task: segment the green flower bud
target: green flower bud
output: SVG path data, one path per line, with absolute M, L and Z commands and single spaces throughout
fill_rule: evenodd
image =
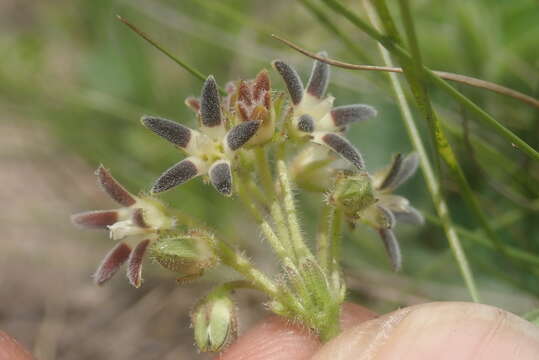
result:
M 195 308 L 192 314 L 192 322 L 194 330 L 195 341 L 199 349 L 204 352 L 219 352 L 228 346 L 237 337 L 237 313 L 235 305 L 226 292 L 221 292 L 213 293 L 201 301 Z
M 334 189 L 328 199 L 331 204 L 342 209 L 349 220 L 355 220 L 359 218 L 359 213 L 373 204 L 377 201 L 374 192 L 371 179 L 368 174 L 364 172 L 354 174 L 350 175 L 342 173 L 337 176 Z
M 217 264 L 218 259 L 215 255 L 211 246 L 211 235 L 200 232 L 193 232 L 181 234 L 170 234 L 162 236 L 153 244 L 150 252 L 150 256 L 163 267 L 174 272 L 189 275 L 199 274 L 205 270 Z

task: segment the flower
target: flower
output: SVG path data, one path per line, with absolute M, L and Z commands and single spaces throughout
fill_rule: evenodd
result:
M 394 195 L 393 191 L 410 178 L 415 172 L 418 166 L 419 158 L 415 152 L 405 156 L 397 154 L 389 166 L 375 173 L 372 177 L 365 172 L 358 173 L 350 175 L 342 174 L 337 178 L 335 187 L 328 197 L 329 203 L 343 210 L 345 217 L 350 223 L 354 224 L 360 221 L 367 224 L 377 230 L 390 257 L 393 269 L 398 271 L 401 267 L 402 261 L 401 251 L 393 230 L 398 221 L 407 223 L 420 225 L 424 223 L 424 219 L 418 210 L 411 206 L 409 200 L 399 195 Z
M 292 104 L 292 110 L 291 135 L 296 137 L 307 138 L 314 143 L 322 145 L 332 150 L 354 165 L 358 169 L 363 169 L 364 163 L 360 153 L 343 135 L 349 125 L 355 122 L 364 120 L 376 115 L 376 110 L 370 106 L 361 104 L 333 107 L 334 97 L 325 95 L 330 75 L 329 65 L 320 61 L 315 61 L 306 87 L 305 89 L 298 74 L 291 66 L 280 60 L 274 60 L 273 65 L 285 82 Z M 327 56 L 326 52 L 320 52 L 320 56 Z
M 209 76 L 203 86 L 200 100 L 188 98 L 186 103 L 197 112 L 200 123 L 200 131 L 193 130 L 176 122 L 159 117 L 145 116 L 141 120 L 144 126 L 184 151 L 188 157 L 169 168 L 156 180 L 151 190 L 152 194 L 165 191 L 182 184 L 198 176 L 208 174 L 210 182 L 217 191 L 226 196 L 232 195 L 232 164 L 235 159 L 236 152 L 254 138 L 264 121 L 258 115 L 253 118 L 253 113 L 258 114 L 258 107 L 251 109 L 246 109 L 244 120 L 232 126 L 230 119 L 224 116 L 217 85 L 213 76 Z M 269 82 L 261 89 L 257 90 L 255 98 L 259 101 L 269 90 Z
M 133 250 L 126 242 L 121 241 L 106 255 L 93 277 L 96 283 L 100 285 L 110 279 L 117 271 L 121 265 L 127 261 L 127 276 L 131 284 L 136 287 L 140 287 L 142 280 L 141 274 L 142 262 L 149 244 L 156 238 L 159 231 L 173 228 L 176 222 L 165 214 L 163 204 L 154 198 L 146 196 L 133 196 L 101 165 L 96 172 L 101 188 L 115 201 L 124 207 L 116 209 L 91 211 L 75 214 L 71 218 L 73 223 L 86 228 L 99 229 L 108 229 L 112 240 L 121 240 L 127 237 L 133 238 L 137 243 Z

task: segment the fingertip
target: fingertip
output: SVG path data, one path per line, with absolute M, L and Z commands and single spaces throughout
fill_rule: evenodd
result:
M 512 314 L 491 306 L 470 303 L 444 302 L 426 304 L 405 308 L 350 328 L 324 346 L 313 358 L 317 360 L 336 360 L 356 358 L 384 359 L 388 358 L 411 359 L 454 359 L 467 358 L 491 360 L 511 359 L 530 360 L 539 358 L 539 328 Z
M 279 360 L 292 359 L 297 360 L 308 359 L 316 350 L 319 346 L 319 343 L 315 336 L 311 334 L 305 329 L 283 318 L 273 316 L 268 318 L 248 331 L 226 350 L 216 358 L 220 360 Z
M 33 360 L 34 358 L 30 353 L 13 338 L 4 332 L 0 330 L 0 360 Z

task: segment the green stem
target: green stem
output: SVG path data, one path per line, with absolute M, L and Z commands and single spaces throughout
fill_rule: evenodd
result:
M 269 164 L 269 161 L 265 149 L 262 147 L 258 147 L 254 150 L 255 154 L 255 161 L 258 174 L 263 187 L 266 192 L 266 196 L 270 203 L 273 202 L 274 192 L 274 185 L 273 178 Z
M 185 70 L 197 78 L 204 82 L 207 77 L 199 71 L 185 62 L 175 56 L 152 39 L 145 33 L 143 32 L 134 25 L 119 15 L 117 15 L 116 18 L 127 26 L 133 31 L 153 46 L 158 50 L 169 58 Z M 227 93 L 219 86 L 219 91 L 223 97 Z
M 329 264 L 329 243 L 330 245 L 329 236 L 329 229 L 330 217 L 333 210 L 330 206 L 324 203 L 322 209 L 319 222 L 319 227 L 317 237 L 317 258 L 323 270 L 327 272 L 330 268 Z
M 313 256 L 312 255 L 303 240 L 299 223 L 293 195 L 286 166 L 284 160 L 278 160 L 277 163 L 278 174 L 283 198 L 285 213 L 287 218 L 290 231 L 291 241 L 298 259 L 309 257 Z
M 330 215 L 329 239 L 330 249 L 329 264 L 329 268 L 334 272 L 340 272 L 341 249 L 342 247 L 341 242 L 341 234 L 343 219 L 343 211 L 333 206 Z
M 294 260 L 297 264 L 297 256 L 296 254 L 290 238 L 290 234 L 281 206 L 276 200 L 271 206 L 271 215 L 275 224 L 277 230 L 278 236 L 282 244 L 288 253 Z
M 212 242 L 213 247 L 223 263 L 231 267 L 246 278 L 256 288 L 262 291 L 272 298 L 279 299 L 280 295 L 277 287 L 268 277 L 254 267 L 246 257 L 232 249 L 228 244 L 221 240 Z

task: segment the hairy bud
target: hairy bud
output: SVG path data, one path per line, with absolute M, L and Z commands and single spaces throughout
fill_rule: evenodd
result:
M 163 236 L 154 242 L 150 250 L 150 255 L 155 261 L 168 270 L 186 275 L 191 275 L 200 274 L 205 270 L 217 264 L 218 260 L 213 251 L 210 245 L 210 235 L 197 232 L 182 234 L 171 234 Z
M 194 330 L 195 341 L 199 349 L 204 352 L 217 352 L 222 350 L 228 346 L 237 336 L 237 313 L 235 305 L 226 292 L 217 292 L 211 294 L 200 302 L 195 308 L 192 314 L 192 323 Z
M 358 218 L 360 212 L 372 205 L 377 201 L 375 197 L 371 179 L 367 173 L 362 172 L 351 175 L 347 175 L 342 173 L 337 177 L 334 189 L 328 198 L 331 204 L 342 209 L 349 220 L 353 220 Z

